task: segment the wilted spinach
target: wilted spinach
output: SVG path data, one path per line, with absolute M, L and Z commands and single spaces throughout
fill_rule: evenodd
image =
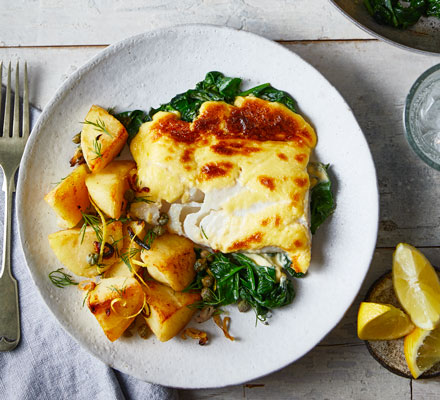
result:
M 318 179 L 318 183 L 312 187 L 311 192 L 310 211 L 311 209 L 311 231 L 313 235 L 319 226 L 332 214 L 335 208 L 335 204 L 331 188 L 331 182 L 328 173 L 329 165 L 325 165 L 321 163 L 315 163 L 315 168 L 319 170 L 320 174 L 314 178 Z M 312 172 L 308 174 L 312 177 Z
M 364 0 L 364 3 L 368 11 L 378 23 L 392 26 L 398 28 L 405 29 L 414 24 L 419 20 L 421 16 L 434 16 L 440 18 L 440 0 L 412 0 L 408 1 L 392 0 Z
M 236 303 L 244 299 L 254 310 L 259 320 L 263 322 L 265 321 L 269 312 L 273 309 L 282 307 L 289 304 L 293 301 L 295 294 L 292 282 L 288 278 L 284 277 L 278 282 L 276 278 L 276 272 L 275 268 L 262 266 L 257 265 L 253 260 L 243 254 L 239 253 L 224 254 L 222 253 L 213 253 L 209 258 L 208 266 L 209 272 L 215 279 L 215 285 L 211 289 L 211 298 L 203 300 L 196 304 L 196 308 L 203 308 L 207 306 L 213 306 L 218 307 Z M 206 271 L 198 272 L 195 281 L 184 291 L 197 290 L 203 289 L 202 280 L 206 275 Z
M 151 120 L 151 116 L 143 111 L 139 110 L 132 111 L 128 111 L 112 115 L 116 118 L 123 124 L 127 131 L 129 136 L 129 142 L 138 132 L 140 127 L 143 123 Z

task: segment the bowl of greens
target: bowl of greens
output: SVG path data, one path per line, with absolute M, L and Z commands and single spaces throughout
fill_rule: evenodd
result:
M 372 35 L 390 43 L 412 50 L 437 54 L 440 54 L 440 0 L 413 0 L 409 1 L 395 0 L 331 0 L 332 3 L 344 14 L 358 26 Z

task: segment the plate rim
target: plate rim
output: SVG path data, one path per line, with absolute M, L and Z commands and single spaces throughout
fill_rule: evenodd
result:
M 251 39 L 263 41 L 273 46 L 277 46 L 279 50 L 297 58 L 311 68 L 340 96 L 342 102 L 353 118 L 361 133 L 360 138 L 364 142 L 368 155 L 368 159 L 372 167 L 371 172 L 374 177 L 375 188 L 374 199 L 375 237 L 372 241 L 368 259 L 365 259 L 365 265 L 369 265 L 364 272 L 363 278 L 358 281 L 354 288 L 354 294 L 347 308 L 336 317 L 334 323 L 327 331 L 326 335 L 331 332 L 342 319 L 355 300 L 369 270 L 376 246 L 379 224 L 379 192 L 376 168 L 370 147 L 362 130 L 351 108 L 342 95 L 335 87 L 321 72 L 296 53 L 274 41 L 251 32 L 240 30 L 234 28 L 209 24 L 191 23 L 193 24 L 179 24 L 161 28 L 148 30 L 116 42 L 100 51 L 82 65 L 61 84 L 51 99 L 43 109 L 33 129 L 28 141 L 22 159 L 23 165 L 25 165 L 41 127 L 50 116 L 59 100 L 66 96 L 69 90 L 82 75 L 93 69 L 96 63 L 100 62 L 113 53 L 120 47 L 142 38 L 147 40 L 149 36 L 175 31 L 198 28 L 229 31 L 235 34 L 246 35 Z M 19 172 L 17 187 L 16 211 L 18 224 L 19 242 L 23 252 L 27 268 L 39 294 L 50 312 L 64 331 L 84 349 L 110 367 L 146 382 L 161 385 L 166 385 L 162 382 L 145 378 L 142 374 L 137 374 L 121 365 L 115 366 L 113 360 L 106 359 L 87 342 L 80 338 L 75 337 L 64 325 L 50 306 L 49 302 L 43 294 L 43 289 L 38 283 L 28 262 L 28 253 L 24 245 L 23 219 L 24 187 L 22 176 Z M 196 389 L 217 388 L 239 384 L 268 375 L 282 369 L 303 357 L 319 344 L 319 342 L 304 347 L 300 356 L 281 364 L 276 368 L 264 373 L 259 373 L 250 377 L 230 379 L 226 382 L 213 385 L 203 385 L 171 386 L 176 388 L 187 389 Z M 320 339 L 324 339 L 325 335 Z

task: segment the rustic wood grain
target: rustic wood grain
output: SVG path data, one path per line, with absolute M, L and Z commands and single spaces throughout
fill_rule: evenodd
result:
M 304 43 L 285 43 L 287 47 L 315 66 L 343 95 L 353 110 L 369 142 L 377 168 L 381 198 L 381 221 L 377 249 L 369 272 L 359 295 L 338 326 L 313 350 L 299 361 L 275 373 L 248 384 L 219 389 L 180 391 L 181 399 L 304 399 L 437 399 L 440 395 L 439 379 L 411 382 L 391 374 L 370 357 L 364 345 L 356 336 L 356 316 L 358 306 L 372 282 L 391 267 L 393 247 L 402 240 L 420 246 L 433 263 L 440 266 L 440 248 L 425 248 L 431 246 L 439 246 L 440 226 L 438 172 L 424 165 L 410 149 L 403 135 L 402 114 L 405 97 L 415 79 L 426 69 L 439 62 L 437 57 L 414 54 L 377 41 L 351 41 L 312 41 Z M 49 101 L 58 86 L 76 69 L 103 47 L 0 48 L 0 60 L 27 60 L 30 66 L 32 102 L 41 108 Z M 52 16 L 36 15 L 33 24 L 52 21 L 47 31 L 37 26 L 33 39 L 31 34 L 8 33 L 3 23 L 13 8 L 0 12 L 0 38 L 4 45 L 82 43 L 83 38 L 89 38 L 87 44 L 104 37 L 108 38 L 104 43 L 111 42 L 118 35 L 127 36 L 140 27 L 123 27 L 122 32 L 102 34 L 89 29 L 90 19 L 72 26 L 74 19 L 63 20 L 68 26 L 58 39 L 53 31 L 62 22 L 53 20 L 59 13 L 59 1 L 45 1 L 40 6 Z M 300 30 L 298 26 L 287 28 L 275 20 L 261 33 L 271 37 L 294 37 Z M 328 24 L 319 22 L 316 29 L 324 33 L 317 36 L 310 31 L 310 26 L 295 39 L 321 39 L 328 35 Z M 169 21 L 177 21 L 174 11 L 165 10 L 159 2 L 152 15 L 161 15 L 162 23 L 169 15 Z M 202 2 L 202 7 L 212 6 L 223 10 L 232 1 Z M 245 27 L 256 32 L 263 27 L 263 20 L 251 23 Z M 137 10 L 146 22 L 150 17 L 151 8 L 145 7 Z M 135 1 L 124 2 L 128 10 L 124 20 L 139 3 Z M 345 31 L 346 38 L 357 38 L 356 30 Z M 330 16 L 343 24 L 343 20 L 329 10 Z M 261 6 L 261 1 L 246 2 L 254 7 Z M 194 14 L 198 19 L 205 14 L 193 9 Z M 17 1 L 13 7 L 23 7 L 24 1 Z M 322 3 L 322 12 L 329 9 L 327 4 Z M 278 1 L 273 3 L 285 3 L 289 11 L 293 5 Z M 347 266 L 348 275 L 356 265 Z M 339 36 L 338 30 L 333 30 L 332 37 Z M 301 0 L 295 0 L 296 4 L 308 2 Z M 49 32 L 54 35 L 51 43 Z
M 27 0 L 0 0 L 0 45 L 6 46 L 45 45 L 66 45 L 109 44 L 138 33 L 157 28 L 186 23 L 203 23 L 221 25 L 253 32 L 276 40 L 297 40 L 365 38 L 371 37 L 352 24 L 327 0 L 181 0 L 177 1 L 135 0 L 102 1 L 98 0 L 80 0 L 68 2 L 60 0 L 31 1 Z
M 247 384 L 224 388 L 201 390 L 179 390 L 181 400 L 224 399 L 256 399 L 260 400 L 271 399 L 304 399 L 311 400 L 330 399 L 345 400 L 410 399 L 410 380 L 396 376 L 378 364 L 370 355 L 367 348 L 363 345 L 339 346 L 323 346 L 317 347 L 297 362 L 277 372 Z

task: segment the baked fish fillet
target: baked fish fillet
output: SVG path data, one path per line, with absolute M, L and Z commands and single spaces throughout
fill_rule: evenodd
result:
M 293 268 L 298 272 L 305 272 L 309 266 L 311 254 L 311 236 L 309 228 L 309 176 L 306 170 L 310 154 L 316 143 L 316 136 L 312 127 L 300 116 L 279 103 L 270 102 L 253 97 L 237 97 L 233 106 L 222 102 L 204 102 L 198 116 L 192 123 L 181 121 L 177 113 L 159 112 L 153 116 L 153 120 L 142 125 L 130 148 L 138 167 L 139 186 L 148 188 L 151 199 L 169 205 L 169 230 L 187 237 L 196 243 L 224 252 L 244 251 L 249 252 L 272 252 L 285 251 L 291 259 Z

